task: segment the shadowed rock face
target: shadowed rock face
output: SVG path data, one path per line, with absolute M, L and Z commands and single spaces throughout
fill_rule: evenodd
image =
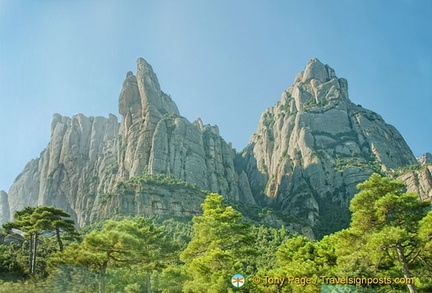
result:
M 239 154 L 221 137 L 217 126 L 204 125 L 200 118 L 192 123 L 181 116 L 174 101 L 161 90 L 158 80 L 151 66 L 144 59 L 138 58 L 136 75 L 128 71 L 119 96 L 120 124 L 112 113 L 108 118 L 77 115 L 70 118 L 55 114 L 52 122 L 50 142 L 39 158 L 29 162 L 10 188 L 8 195 L 2 191 L 0 195 L 0 222 L 10 219 L 14 212 L 26 206 L 51 205 L 64 209 L 82 226 L 99 218 L 119 214 L 191 216 L 198 213 L 205 194 L 196 191 L 191 193 L 187 190 L 168 190 L 160 186 L 145 183 L 137 190 L 118 188 L 119 183 L 143 174 L 165 174 L 195 184 L 197 188 L 222 194 L 228 199 L 270 207 L 283 213 L 296 215 L 312 226 L 331 226 L 327 232 L 345 227 L 348 220 L 348 203 L 357 191 L 356 185 L 365 180 L 375 171 L 393 175 L 393 170 L 418 163 L 402 137 L 394 127 L 385 123 L 379 115 L 352 103 L 349 98 L 347 80 L 337 77 L 334 70 L 313 58 L 296 78 L 293 85 L 283 92 L 275 106 L 264 111 L 247 147 Z M 406 182 L 409 190 L 419 192 L 422 199 L 431 199 L 432 181 L 429 154 L 420 160 L 423 168 L 402 174 L 399 178 Z

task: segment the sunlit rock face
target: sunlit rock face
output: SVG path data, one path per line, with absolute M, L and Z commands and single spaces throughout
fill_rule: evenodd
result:
M 419 166 L 415 165 L 407 168 L 401 172 L 397 179 L 404 182 L 408 191 L 418 193 L 421 200 L 432 200 L 432 162 L 427 160 L 419 160 L 423 164 Z M 426 154 L 421 158 L 426 158 L 428 154 Z

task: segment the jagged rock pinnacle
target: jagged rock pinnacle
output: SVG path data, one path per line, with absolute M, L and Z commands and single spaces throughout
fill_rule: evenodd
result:
M 148 63 L 141 57 L 137 59 L 137 78 L 141 96 L 151 96 L 158 95 L 160 91 L 160 85 L 156 75 L 153 70 L 152 66 Z
M 136 76 L 130 71 L 126 74 L 126 78 L 123 85 L 119 98 L 119 111 L 122 116 L 131 121 L 129 124 L 145 117 L 151 112 L 158 112 L 160 116 L 171 113 L 175 114 L 179 114 L 177 107 L 167 94 L 161 91 L 159 82 L 157 77 L 153 70 L 152 66 L 144 59 L 140 57 L 137 60 L 137 69 Z
M 304 71 L 299 73 L 296 78 L 295 83 L 299 82 L 303 82 L 304 83 L 309 81 L 310 80 L 314 79 L 319 81 L 322 83 L 324 83 L 329 81 L 333 78 L 337 78 L 336 77 L 335 71 L 330 67 L 331 66 L 325 65 L 316 58 L 314 58 L 309 61 Z
M 5 191 L 1 190 L 0 191 L 0 225 L 8 221 L 10 221 L 10 214 L 8 200 L 8 195 Z

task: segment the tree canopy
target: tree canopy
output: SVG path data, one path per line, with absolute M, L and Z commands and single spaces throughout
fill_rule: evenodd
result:
M 64 236 L 74 233 L 73 223 L 65 212 L 52 207 L 27 207 L 15 213 L 15 221 L 4 224 L 5 230 L 0 231 L 0 274 L 31 275 L 34 284 L 27 281 L 3 283 L 9 278 L 0 277 L 0 292 L 166 292 L 317 292 L 321 290 L 348 292 L 432 292 L 432 214 L 430 202 L 420 201 L 415 193 L 406 192 L 403 183 L 373 174 L 369 179 L 358 185 L 359 191 L 351 201 L 351 222 L 349 227 L 318 240 L 290 233 L 285 227 L 276 228 L 263 225 L 254 226 L 245 220 L 240 212 L 226 204 L 222 196 L 210 193 L 202 205 L 202 215 L 189 220 L 130 217 L 104 220 L 79 230 L 82 236 L 68 239 Z M 231 276 L 242 273 L 245 285 L 240 289 L 231 285 Z M 344 280 L 348 278 L 378 280 L 371 284 L 359 283 L 339 283 L 333 280 Z M 3 246 L 1 240 L 14 235 L 15 240 Z M 12 228 L 22 230 L 24 237 L 11 233 Z M 401 283 L 392 282 L 396 278 L 404 278 L 410 282 Z M 51 237 L 47 237 L 47 231 L 51 231 Z M 34 274 L 36 268 L 42 273 Z
M 253 249 L 254 240 L 252 235 L 250 226 L 247 222 L 243 221 L 241 213 L 230 206 L 226 206 L 223 202 L 224 200 L 222 196 L 215 194 L 209 194 L 202 205 L 203 212 L 202 216 L 194 217 L 193 235 L 191 240 L 185 250 L 181 253 L 180 258 L 186 265 L 186 269 L 190 278 L 184 285 L 184 292 L 225 292 L 233 287 L 228 280 L 236 273 L 244 273 L 245 267 L 244 263 L 248 256 L 257 252 Z

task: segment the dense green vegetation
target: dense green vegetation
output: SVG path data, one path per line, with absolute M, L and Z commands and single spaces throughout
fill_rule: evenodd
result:
M 416 194 L 405 193 L 401 182 L 393 181 L 374 173 L 368 180 L 358 186 L 360 191 L 352 200 L 350 208 L 352 214 L 350 227 L 325 237 L 318 241 L 290 233 L 284 228 L 277 229 L 247 222 L 236 208 L 226 204 L 221 196 L 210 193 L 202 205 L 203 213 L 192 220 L 132 217 L 122 217 L 98 222 L 91 226 L 75 231 L 67 213 L 52 207 L 27 208 L 16 212 L 14 222 L 6 223 L 0 233 L 0 292 L 281 292 L 361 292 L 432 292 L 432 213 L 429 202 L 418 201 Z M 231 277 L 238 272 L 246 277 L 244 287 L 236 288 L 231 284 Z M 144 180 L 154 180 L 155 176 L 147 178 L 129 183 L 139 184 Z M 163 184 L 177 184 L 170 181 Z
M 315 99 L 311 98 L 304 103 L 303 104 L 301 110 L 304 111 L 308 111 L 312 109 L 320 109 L 322 108 L 328 104 L 328 100 L 326 99 L 321 99 L 317 102 Z
M 395 169 L 392 175 L 394 176 L 392 177 L 397 177 L 407 173 L 414 172 L 424 171 L 425 170 L 432 165 L 432 164 L 428 163 L 430 164 L 419 165 L 421 164 L 416 164 L 410 165 L 403 167 Z
M 273 125 L 275 121 L 274 115 L 270 112 L 264 112 L 263 121 L 263 125 L 267 128 L 271 128 Z
M 121 187 L 122 186 L 140 188 L 144 182 L 144 184 L 149 184 L 161 186 L 173 191 L 177 190 L 177 189 L 181 188 L 196 192 L 202 192 L 197 186 L 196 184 L 192 184 L 178 179 L 172 176 L 168 176 L 163 174 L 150 174 L 146 173 L 141 176 L 137 177 L 133 177 L 125 182 L 120 182 L 117 187 Z
M 348 156 L 348 155 L 344 156 L 340 154 L 336 155 L 336 159 L 334 164 L 334 168 L 339 171 L 343 171 L 351 167 L 357 167 L 363 170 L 372 170 L 375 172 L 380 173 L 381 169 L 380 165 L 376 159 L 374 155 L 372 155 L 368 158 L 366 159 L 362 158 L 356 153 L 352 153 L 352 154 Z

